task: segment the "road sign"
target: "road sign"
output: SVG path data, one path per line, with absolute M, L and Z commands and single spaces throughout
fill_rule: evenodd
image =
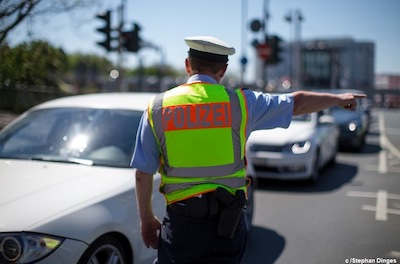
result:
M 257 44 L 256 51 L 257 49 L 257 54 L 262 60 L 267 61 L 270 57 L 271 53 L 271 49 L 269 45 L 266 43 L 262 43 L 258 45 Z

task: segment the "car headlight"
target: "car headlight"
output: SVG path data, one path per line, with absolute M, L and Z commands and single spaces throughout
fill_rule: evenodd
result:
M 353 122 L 355 121 L 351 122 L 348 124 L 348 127 L 349 131 L 353 131 L 351 132 L 358 130 L 356 129 L 360 127 L 361 126 L 357 123 L 359 122 Z
M 311 146 L 311 141 L 307 140 L 308 141 L 297 142 L 286 145 L 283 150 L 295 154 L 302 154 L 306 153 L 310 150 Z
M 62 238 L 40 234 L 28 233 L 0 233 L 0 263 L 28 263 L 39 260 L 45 257 L 51 253 L 63 242 Z
M 362 124 L 361 120 L 355 119 L 351 121 L 347 124 L 347 129 L 352 132 L 362 129 Z

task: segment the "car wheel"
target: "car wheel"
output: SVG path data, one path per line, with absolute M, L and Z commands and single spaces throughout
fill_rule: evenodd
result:
M 110 263 L 123 264 L 127 264 L 127 258 L 124 250 L 119 241 L 115 238 L 111 236 L 107 235 L 100 238 L 90 245 L 89 247 L 82 256 L 78 263 L 79 264 L 105 264 Z
M 357 143 L 354 148 L 354 151 L 359 152 L 361 152 L 362 149 L 365 144 L 366 140 L 366 135 L 364 134 L 358 138 Z
M 251 226 L 252 222 L 254 207 L 254 195 L 255 183 L 252 179 L 252 181 L 250 185 L 247 190 L 247 201 L 245 213 L 246 228 L 248 232 L 251 230 Z
M 319 169 L 319 151 L 317 151 L 314 157 L 313 164 L 312 173 L 311 171 L 310 180 L 313 183 L 317 182 L 318 179 L 320 175 L 319 174 L 320 170 Z
M 327 166 L 334 166 L 336 164 L 336 160 L 338 151 L 338 145 L 336 145 L 335 149 L 332 155 L 332 156 L 327 163 Z

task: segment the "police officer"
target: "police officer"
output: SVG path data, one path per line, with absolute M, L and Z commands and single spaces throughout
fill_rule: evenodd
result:
M 287 128 L 291 122 L 292 116 L 314 112 L 336 105 L 353 111 L 356 106 L 356 99 L 366 96 L 347 93 L 339 94 L 317 93 L 302 91 L 278 95 L 265 94 L 244 89 L 230 90 L 219 84 L 227 69 L 228 56 L 235 54 L 235 49 L 217 38 L 206 36 L 184 38 L 189 47 L 188 56 L 185 62 L 186 70 L 189 77 L 187 83 L 160 94 L 150 101 L 148 108 L 144 113 L 138 131 L 135 151 L 131 165 L 136 169 L 136 193 L 143 241 L 147 247 L 158 248 L 158 263 L 242 263 L 246 242 L 246 232 L 244 216 L 246 193 L 248 183 L 245 177 L 245 146 L 246 140 L 252 131 L 280 127 Z M 153 215 L 151 202 L 153 175 L 158 169 L 162 177 L 160 189 L 166 200 L 166 212 L 162 223 Z

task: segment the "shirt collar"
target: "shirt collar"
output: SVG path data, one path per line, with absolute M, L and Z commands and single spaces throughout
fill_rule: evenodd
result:
M 189 84 L 197 82 L 209 83 L 213 84 L 217 84 L 217 81 L 215 79 L 208 75 L 200 74 L 196 74 L 194 75 L 193 75 L 188 79 L 187 84 Z

